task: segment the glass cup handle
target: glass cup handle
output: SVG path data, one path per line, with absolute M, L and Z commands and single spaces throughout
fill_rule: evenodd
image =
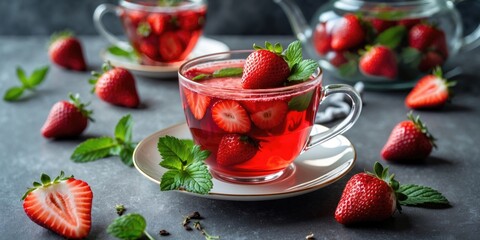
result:
M 460 52 L 465 52 L 473 49 L 479 46 L 480 46 L 480 24 L 478 24 L 475 30 L 469 34 L 465 36 L 463 36 L 461 45 L 460 50 Z M 461 24 L 461 18 L 457 11 L 456 17 Z M 455 3 L 453 4 L 457 4 L 463 1 L 464 0 L 457 0 L 453 2 Z M 449 5 L 452 7 L 454 6 Z
M 348 85 L 342 84 L 331 84 L 323 88 L 323 98 L 320 100 L 323 101 L 327 97 L 332 94 L 339 93 L 344 93 L 350 98 L 352 102 L 351 109 L 347 117 L 343 121 L 332 127 L 328 130 L 324 132 L 318 133 L 310 136 L 304 151 L 309 149 L 342 133 L 350 129 L 357 120 L 360 115 L 362 107 L 362 101 L 360 96 L 354 88 Z
M 117 7 L 116 5 L 108 4 L 101 4 L 96 8 L 94 12 L 93 17 L 94 24 L 99 33 L 104 37 L 111 43 L 125 50 L 130 50 L 132 49 L 129 43 L 125 41 L 120 40 L 114 35 L 107 31 L 101 20 L 103 16 L 107 13 L 112 12 L 116 14 L 116 16 L 119 16 L 122 10 Z

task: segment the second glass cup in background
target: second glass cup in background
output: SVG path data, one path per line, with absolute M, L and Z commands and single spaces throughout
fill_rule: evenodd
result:
M 105 4 L 99 5 L 94 13 L 94 22 L 98 32 L 113 44 L 124 49 L 133 48 L 140 56 L 142 64 L 147 65 L 163 65 L 184 61 L 195 46 L 202 33 L 205 23 L 207 8 L 206 0 L 163 1 L 166 2 L 176 2 L 174 5 L 162 4 L 158 1 L 152 0 L 120 0 L 119 5 Z M 120 40 L 115 36 L 107 31 L 101 20 L 102 16 L 109 12 L 114 12 L 121 20 L 125 33 L 128 37 L 129 43 Z

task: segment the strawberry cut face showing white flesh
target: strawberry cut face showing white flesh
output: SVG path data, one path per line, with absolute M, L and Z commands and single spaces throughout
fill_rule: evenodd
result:
M 24 201 L 23 206 L 26 213 L 29 218 L 36 223 L 59 234 L 68 238 L 83 238 L 87 236 L 90 230 L 91 224 L 91 208 L 93 195 L 90 188 L 87 183 L 82 181 L 73 178 L 59 183 L 52 184 L 47 187 L 41 187 L 28 194 Z

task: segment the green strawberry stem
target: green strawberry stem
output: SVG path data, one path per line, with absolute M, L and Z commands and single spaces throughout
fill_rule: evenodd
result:
M 427 137 L 434 148 L 437 148 L 436 141 L 436 140 L 433 136 L 429 131 L 427 127 L 421 120 L 419 115 L 415 116 L 413 116 L 413 112 L 411 111 L 407 114 L 407 118 L 412 121 L 419 130 Z
M 63 171 L 61 171 L 59 176 L 55 177 L 52 182 L 51 177 L 44 173 L 43 172 L 40 178 L 40 183 L 38 182 L 33 182 L 33 187 L 27 189 L 26 193 L 22 196 L 22 200 L 24 200 L 30 192 L 31 192 L 39 188 L 45 188 L 50 186 L 54 184 L 56 184 L 74 177 L 73 175 L 67 176 L 66 177 Z
M 74 35 L 73 31 L 72 31 L 68 29 L 62 31 L 53 33 L 50 38 L 49 44 L 48 46 L 52 45 L 52 44 L 58 40 L 66 38 L 73 37 Z
M 102 72 L 97 72 L 93 71 L 91 72 L 92 78 L 91 78 L 87 81 L 94 87 L 91 89 L 91 93 L 95 93 L 95 86 L 98 80 L 102 75 L 102 74 L 107 72 L 115 68 L 111 63 L 110 61 L 107 61 L 103 63 L 102 68 Z
M 84 116 L 90 120 L 90 121 L 94 122 L 94 120 L 91 116 L 93 112 L 93 110 L 87 110 L 86 108 L 90 103 L 91 102 L 86 103 L 82 103 L 80 100 L 78 92 L 77 94 L 75 94 L 69 93 L 69 97 L 70 101 L 82 114 Z

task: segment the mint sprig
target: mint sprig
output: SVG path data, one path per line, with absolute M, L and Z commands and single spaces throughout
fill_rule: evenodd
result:
M 154 239 L 146 230 L 146 221 L 143 216 L 137 213 L 130 213 L 117 218 L 109 225 L 107 229 L 107 233 L 117 238 L 122 239 L 129 240 L 134 239 L 138 239 L 145 235 L 148 239 L 152 240 Z
M 315 71 L 319 66 L 318 62 L 310 59 L 303 59 L 301 43 L 297 40 L 289 44 L 287 48 L 283 54 L 285 59 L 289 66 L 290 70 L 290 76 L 288 77 L 288 81 L 303 81 L 308 80 Z
M 178 190 L 183 190 L 194 193 L 203 194 L 207 194 L 213 186 L 212 177 L 204 161 L 210 155 L 209 151 L 200 149 L 200 146 L 194 144 L 192 140 L 179 139 L 168 135 L 159 138 L 157 146 L 159 152 L 163 159 L 160 163 L 161 166 L 169 170 L 162 175 L 160 186 L 161 191 Z
M 16 71 L 18 80 L 21 82 L 21 86 L 17 86 L 11 87 L 6 91 L 3 97 L 4 101 L 15 101 L 20 99 L 23 94 L 25 90 L 35 91 L 35 88 L 42 83 L 49 69 L 48 65 L 40 68 L 35 69 L 31 75 L 27 76 L 25 72 L 21 67 L 17 67 Z
M 407 32 L 407 30 L 405 26 L 399 25 L 397 26 L 391 27 L 387 29 L 378 35 L 374 41 L 375 44 L 378 44 L 386 46 L 390 48 L 391 49 L 395 49 L 401 42 L 404 36 Z
M 132 155 L 137 143 L 132 141 L 132 133 L 133 121 L 130 115 L 126 115 L 120 119 L 115 128 L 114 137 L 108 137 L 92 138 L 85 141 L 78 145 L 71 156 L 71 160 L 81 163 L 85 162 L 89 162 L 104 158 L 111 156 L 119 156 L 123 163 L 129 166 L 133 166 Z

